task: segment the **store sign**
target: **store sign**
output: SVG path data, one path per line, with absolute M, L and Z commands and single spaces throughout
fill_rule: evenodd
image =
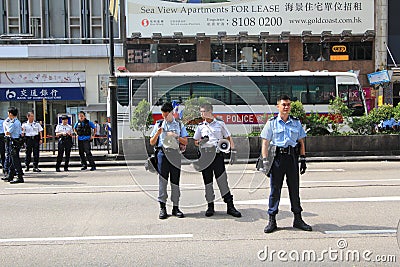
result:
M 390 81 L 389 75 L 387 70 L 383 70 L 383 71 L 376 72 L 368 74 L 367 74 L 369 82 L 371 85 L 383 83 L 387 82 L 391 82 Z
M 262 124 L 266 123 L 266 115 L 261 113 L 217 113 L 216 112 L 215 117 L 223 121 L 227 124 Z M 162 119 L 163 119 L 161 115 L 162 114 L 153 114 L 153 119 L 156 121 Z
M 332 61 L 338 61 L 340 60 L 345 61 L 349 60 L 349 57 L 347 44 L 339 43 L 336 44 L 334 43 L 331 44 L 330 59 Z
M 141 32 L 143 37 L 151 37 L 153 33 L 160 33 L 164 36 L 172 36 L 174 32 L 182 32 L 184 36 L 195 36 L 197 32 L 215 36 L 220 31 L 224 31 L 229 35 L 236 35 L 242 31 L 247 31 L 249 35 L 258 35 L 262 32 L 268 32 L 272 34 L 279 34 L 283 31 L 290 31 L 291 34 L 300 35 L 304 29 L 311 30 L 313 34 L 319 34 L 326 29 L 335 34 L 340 34 L 344 29 L 352 30 L 353 34 L 360 34 L 366 31 L 375 29 L 374 24 L 374 0 L 351 1 L 347 0 L 326 1 L 314 0 L 303 1 L 261 0 L 250 0 L 244 1 L 222 0 L 127 0 L 127 29 L 128 36 L 134 32 Z
M 49 101 L 56 100 L 84 100 L 84 87 L 37 87 L 15 88 L 8 88 L 0 88 L 0 101 L 41 101 L 45 99 Z

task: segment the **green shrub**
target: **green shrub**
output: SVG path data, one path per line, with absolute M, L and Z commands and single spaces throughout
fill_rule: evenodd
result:
M 150 110 L 150 103 L 143 99 L 144 100 L 140 101 L 132 113 L 132 117 L 130 125 L 131 129 L 138 131 L 141 131 L 144 135 L 145 133 L 150 127 L 153 123 L 153 120 L 152 113 Z

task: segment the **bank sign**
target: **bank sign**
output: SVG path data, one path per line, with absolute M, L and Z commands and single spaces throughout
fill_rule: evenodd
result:
M 340 0 L 334 1 L 308 0 L 304 1 L 298 0 L 292 1 L 286 0 L 145 0 L 127 0 L 127 32 L 128 36 L 134 32 L 140 32 L 143 37 L 151 37 L 153 33 L 160 33 L 164 36 L 172 36 L 174 32 L 181 32 L 187 36 L 194 36 L 198 33 L 204 33 L 208 35 L 216 35 L 220 31 L 224 31 L 229 35 L 236 35 L 242 31 L 247 31 L 249 35 L 258 35 L 262 32 L 268 32 L 272 34 L 279 34 L 283 31 L 289 31 L 294 35 L 300 35 L 303 30 L 310 30 L 317 35 L 324 31 L 330 31 L 334 34 L 339 34 L 344 30 L 352 30 L 352 34 L 361 34 L 368 30 L 374 30 L 374 0 Z
M 52 100 L 84 100 L 84 88 L 78 87 L 36 87 L 32 88 L 29 87 L 25 88 L 0 88 L 0 101 L 40 101 L 44 99 L 51 101 Z

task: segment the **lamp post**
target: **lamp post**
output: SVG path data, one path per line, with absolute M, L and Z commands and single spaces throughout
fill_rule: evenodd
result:
M 114 17 L 112 12 L 110 12 L 109 21 L 109 36 L 110 54 L 109 71 L 110 69 L 109 85 L 108 83 L 110 96 L 109 100 L 110 108 L 111 128 L 112 132 L 111 133 L 111 150 L 112 154 L 118 154 L 118 137 L 117 104 L 117 81 L 115 75 L 114 51 L 114 36 L 113 23 Z

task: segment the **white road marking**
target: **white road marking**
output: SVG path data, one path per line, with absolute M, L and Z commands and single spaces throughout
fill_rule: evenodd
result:
M 381 234 L 392 233 L 396 233 L 397 231 L 396 229 L 384 230 L 375 229 L 371 230 L 347 230 L 329 231 L 324 231 L 325 234 L 363 234 Z
M 96 186 L 71 186 L 67 187 L 63 186 L 56 186 L 36 187 L 7 187 L 3 189 L 10 190 L 29 190 L 48 189 L 81 189 L 100 188 L 128 188 L 147 187 L 158 187 L 158 183 L 157 185 L 125 185 L 105 186 L 107 185 L 101 186 L 102 185 Z M 197 186 L 197 184 L 181 184 L 180 186 L 182 187 L 189 186 Z
M 193 238 L 193 234 L 173 234 L 169 235 L 138 235 L 116 236 L 99 236 L 65 237 L 58 237 L 36 238 L 20 238 L 0 239 L 0 243 L 5 243 L 26 242 L 39 242 L 62 241 L 82 241 L 105 240 L 118 240 L 141 239 L 158 239 L 181 238 Z
M 343 169 L 307 169 L 307 172 L 345 172 L 345 170 Z
M 253 167 L 250 167 L 250 168 L 242 170 L 227 170 L 227 173 L 230 174 L 251 174 L 258 173 L 261 171 L 253 170 Z M 343 169 L 307 169 L 307 172 L 345 172 L 345 170 Z
M 319 180 L 313 180 L 301 181 L 301 183 L 343 183 L 360 182 L 383 182 L 396 181 L 400 181 L 400 179 L 371 179 L 369 180 L 365 179 L 363 180 L 333 180 L 325 181 Z
M 400 201 L 400 196 L 392 196 L 388 197 L 380 197 L 348 198 L 339 198 L 317 199 L 302 199 L 301 202 L 304 203 L 325 203 L 348 202 L 381 202 L 396 201 Z M 257 200 L 253 200 L 235 201 L 235 204 L 240 205 L 268 205 L 268 199 L 259 199 Z M 280 205 L 290 205 L 290 199 L 288 198 L 281 198 L 280 203 Z M 224 204 L 223 202 L 219 202 L 216 204 Z

